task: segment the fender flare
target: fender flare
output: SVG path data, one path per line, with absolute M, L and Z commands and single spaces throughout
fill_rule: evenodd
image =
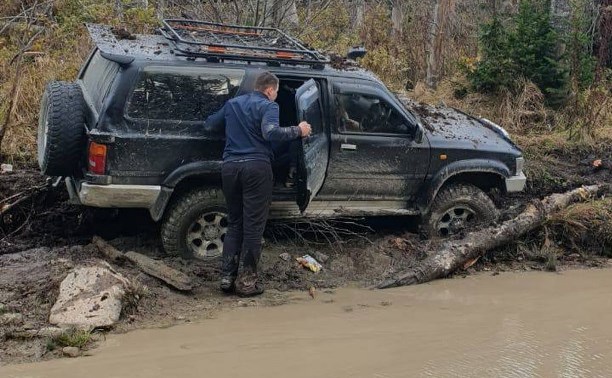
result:
M 179 167 L 173 171 L 163 180 L 161 192 L 156 201 L 150 209 L 149 208 L 150 214 L 154 221 L 159 221 L 162 217 L 173 193 L 177 185 L 186 178 L 193 177 L 210 177 L 216 175 L 220 176 L 222 161 L 199 161 L 186 164 Z
M 444 184 L 451 178 L 459 174 L 468 173 L 490 173 L 498 175 L 502 180 L 511 176 L 510 169 L 503 163 L 497 160 L 481 159 L 469 159 L 467 160 L 462 160 L 451 163 L 444 167 L 434 174 L 429 184 L 419 197 L 418 206 L 423 215 L 428 212 L 433 201 Z

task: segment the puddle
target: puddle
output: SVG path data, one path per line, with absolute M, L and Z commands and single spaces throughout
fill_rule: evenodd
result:
M 462 279 L 441 280 L 430 284 L 380 291 L 353 289 L 319 292 L 313 301 L 306 293 L 293 293 L 293 304 L 278 307 L 242 308 L 223 312 L 215 319 L 163 329 L 140 330 L 120 335 L 109 335 L 106 341 L 88 357 L 0 367 L 0 377 L 61 377 L 86 376 L 90 378 L 139 377 L 283 377 L 606 377 L 612 376 L 612 328 L 608 315 L 612 313 L 612 269 L 567 271 L 560 274 L 535 272 L 472 276 Z

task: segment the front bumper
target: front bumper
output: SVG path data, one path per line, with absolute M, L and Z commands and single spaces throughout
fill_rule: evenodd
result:
M 523 191 L 526 185 L 526 177 L 522 171 L 518 175 L 512 176 L 506 179 L 505 178 L 506 191 L 509 193 L 514 192 L 518 192 Z

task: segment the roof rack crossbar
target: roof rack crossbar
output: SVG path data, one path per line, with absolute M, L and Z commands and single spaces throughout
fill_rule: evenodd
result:
M 160 30 L 164 36 L 174 42 L 177 50 L 187 56 L 208 57 L 260 61 L 277 62 L 293 64 L 323 64 L 328 63 L 329 59 L 317 51 L 306 48 L 301 42 L 278 29 L 267 27 L 242 26 L 184 19 L 167 19 L 162 21 L 164 27 Z

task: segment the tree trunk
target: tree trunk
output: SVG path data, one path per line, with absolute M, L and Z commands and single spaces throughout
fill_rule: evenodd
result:
M 6 112 L 4 121 L 0 125 L 0 153 L 2 150 L 2 143 L 6 132 L 10 124 L 12 114 L 14 114 L 16 109 L 19 92 L 23 59 L 23 54 L 20 54 L 16 59 L 15 75 L 13 81 L 11 89 L 9 96 L 9 100 Z
M 392 35 L 397 38 L 401 37 L 403 32 L 403 22 L 404 16 L 403 9 L 402 4 L 403 6 L 403 0 L 392 0 L 392 11 L 391 15 L 392 25 Z
M 430 254 L 419 266 L 401 274 L 397 277 L 383 282 L 376 288 L 385 288 L 409 285 L 422 283 L 446 276 L 492 249 L 511 242 L 520 236 L 540 226 L 552 214 L 576 202 L 589 199 L 612 191 L 612 184 L 583 187 L 563 194 L 554 194 L 541 201 L 537 201 L 529 205 L 521 214 L 497 227 L 491 227 L 468 234 L 463 240 L 448 241 L 442 244 L 437 252 Z
M 442 52 L 444 40 L 444 36 L 450 16 L 454 9 L 455 4 L 455 0 L 437 0 L 434 7 L 432 23 L 431 23 L 429 35 L 428 46 L 427 72 L 426 83 L 429 88 L 435 89 L 438 83 L 442 62 Z
M 354 11 L 354 17 L 353 17 L 351 25 L 354 30 L 356 29 L 360 29 L 361 28 L 363 24 L 365 11 L 365 7 L 366 5 L 364 0 L 357 0 L 353 3 L 355 4 Z

